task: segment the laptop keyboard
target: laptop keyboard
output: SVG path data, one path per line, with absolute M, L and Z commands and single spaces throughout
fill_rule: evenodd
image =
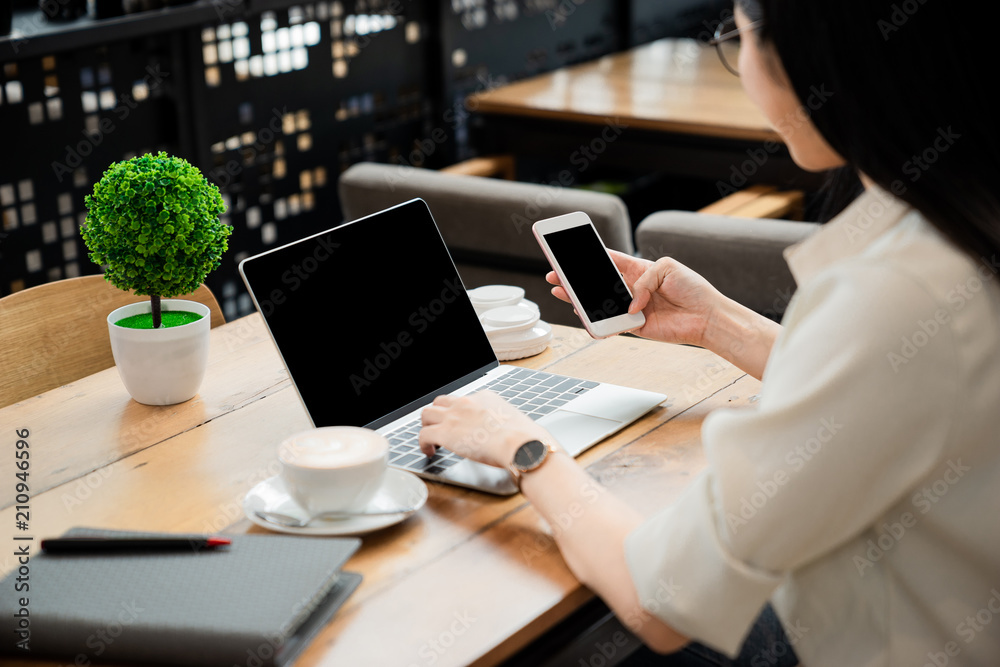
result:
M 494 391 L 532 418 L 536 420 L 595 387 L 600 383 L 528 369 L 519 369 L 486 384 L 483 388 Z M 449 450 L 440 447 L 433 457 L 426 457 L 420 450 L 417 442 L 420 425 L 419 417 L 385 434 L 390 444 L 389 464 L 395 467 L 430 474 L 439 474 L 464 458 Z

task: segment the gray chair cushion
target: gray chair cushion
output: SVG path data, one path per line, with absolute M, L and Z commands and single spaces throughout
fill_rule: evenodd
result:
M 703 214 L 685 211 L 662 211 L 650 215 L 641 222 L 636 231 L 638 255 L 651 260 L 666 256 L 672 257 L 702 275 L 721 292 L 751 309 L 774 319 L 780 319 L 795 289 L 795 283 L 782 254 L 785 248 L 804 239 L 819 228 L 816 223 L 766 219 L 755 219 Z
M 412 167 L 374 163 L 358 163 L 341 174 L 338 185 L 344 219 L 354 219 L 419 196 L 427 202 L 449 248 L 523 260 L 534 260 L 544 266 L 544 257 L 531 232 L 531 224 L 537 220 L 575 211 L 584 211 L 590 216 L 607 246 L 630 253 L 635 252 L 627 207 L 620 198 L 609 194 L 481 177 L 456 175 Z
M 635 254 L 631 225 L 625 202 L 613 195 L 574 189 L 480 177 L 457 175 L 406 166 L 377 163 L 358 163 L 340 175 L 338 184 L 342 213 L 345 220 L 353 220 L 417 197 L 426 201 L 468 288 L 497 283 L 518 285 L 526 289 L 526 296 L 541 306 L 543 319 L 548 322 L 580 326 L 571 307 L 554 299 L 544 278 L 549 266 L 532 233 L 531 226 L 537 220 L 576 211 L 584 211 L 590 216 L 607 247 Z

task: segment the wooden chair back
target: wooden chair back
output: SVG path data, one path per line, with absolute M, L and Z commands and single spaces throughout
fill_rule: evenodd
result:
M 101 274 L 60 280 L 19 291 L 0 299 L 0 407 L 6 406 L 76 380 L 115 365 L 110 345 L 106 319 L 108 314 L 118 307 L 148 299 L 119 289 L 107 282 Z M 212 328 L 225 323 L 221 309 L 215 297 L 206 285 L 201 285 L 194 293 L 179 298 L 200 302 L 209 307 Z

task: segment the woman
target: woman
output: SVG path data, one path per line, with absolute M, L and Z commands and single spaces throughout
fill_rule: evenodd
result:
M 786 256 L 799 288 L 780 326 L 731 302 L 694 273 L 668 258 L 651 263 L 618 254 L 614 256 L 648 322 L 635 333 L 651 339 L 705 346 L 763 381 L 760 400 L 749 409 L 716 411 L 705 420 L 702 436 L 709 466 L 676 503 L 646 519 L 606 492 L 557 541 L 573 574 L 598 594 L 657 653 L 704 645 L 745 664 L 890 665 L 1000 664 L 1000 531 L 996 530 L 1000 465 L 996 415 L 1000 406 L 1000 221 L 1000 143 L 988 88 L 993 80 L 993 45 L 974 26 L 988 30 L 997 9 L 960 2 L 741 0 L 735 20 L 743 39 L 737 66 L 746 91 L 782 136 L 794 160 L 806 170 L 855 169 L 867 189 L 848 208 Z M 505 467 L 525 442 L 551 440 L 544 430 L 490 393 L 461 398 L 441 397 L 423 412 L 422 449 L 444 446 L 486 463 Z M 557 451 L 520 479 L 523 493 L 550 521 L 593 484 L 573 459 Z M 795 651 L 752 644 L 769 633 L 772 606 Z M 490 410 L 502 410 L 508 419 L 485 443 L 469 445 Z M 751 517 L 739 509 L 763 485 L 777 489 Z M 638 613 L 663 580 L 676 583 L 674 597 Z M 804 107 L 818 90 L 825 101 Z

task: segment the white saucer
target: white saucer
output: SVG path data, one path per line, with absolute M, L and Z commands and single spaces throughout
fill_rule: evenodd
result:
M 395 514 L 352 518 L 337 520 L 317 520 L 305 527 L 297 528 L 283 526 L 263 520 L 254 513 L 258 511 L 271 511 L 294 516 L 306 516 L 306 512 L 290 497 L 282 479 L 277 476 L 269 478 L 253 487 L 243 499 L 243 509 L 248 518 L 257 525 L 270 530 L 289 534 L 335 536 L 364 534 L 396 524 L 411 516 L 425 504 L 428 494 L 426 484 L 414 474 L 393 468 L 387 468 L 382 486 L 366 509 L 370 511 L 400 507 L 413 507 L 412 511 Z

